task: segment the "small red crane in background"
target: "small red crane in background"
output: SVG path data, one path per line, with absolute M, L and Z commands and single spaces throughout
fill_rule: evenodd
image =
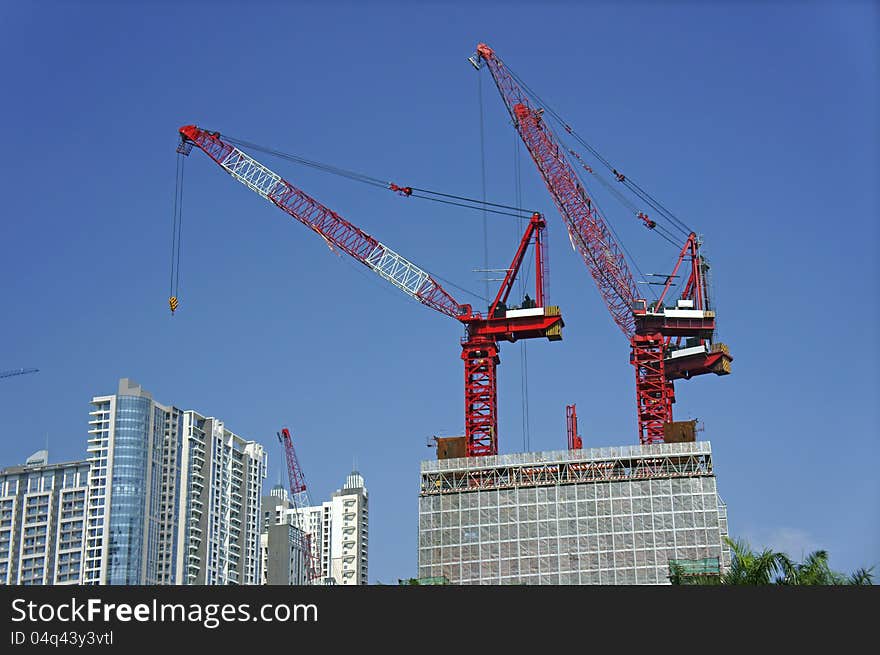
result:
M 303 534 L 303 540 L 300 545 L 305 554 L 306 574 L 307 582 L 312 585 L 318 576 L 312 545 L 312 536 L 308 529 L 307 521 L 309 517 L 299 511 L 310 505 L 304 474 L 297 458 L 290 432 L 287 428 L 283 428 L 277 435 L 284 448 L 286 456 L 291 501 L 297 517 L 297 523 Z
M 578 427 L 576 409 L 576 404 L 566 405 L 566 418 L 568 442 L 568 450 L 582 449 L 583 443 L 581 436 L 578 433 Z

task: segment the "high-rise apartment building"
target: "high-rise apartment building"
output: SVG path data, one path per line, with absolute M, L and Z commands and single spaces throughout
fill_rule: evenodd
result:
M 89 464 L 85 461 L 49 464 L 47 451 L 40 451 L 29 458 L 25 466 L 15 466 L 0 470 L 0 584 L 78 584 L 82 581 L 88 495 Z
M 305 532 L 293 524 L 294 516 L 290 511 L 293 506 L 288 493 L 281 485 L 277 485 L 262 502 L 262 513 L 263 517 L 261 537 L 263 584 L 274 585 L 304 585 L 309 583 L 307 564 L 307 541 Z
M 356 470 L 347 476 L 344 486 L 332 494 L 331 499 L 319 505 L 296 508 L 292 507 L 283 488 L 275 487 L 270 497 L 265 498 L 263 507 L 264 517 L 275 523 L 288 522 L 311 535 L 313 561 L 319 578 L 315 583 L 330 585 L 368 585 L 369 512 L 367 491 L 363 477 Z
M 117 395 L 94 397 L 92 403 L 88 448 L 91 471 L 84 583 L 89 584 L 142 585 L 155 584 L 260 584 L 259 506 L 262 481 L 266 473 L 266 456 L 262 446 L 230 432 L 219 419 L 155 402 L 150 394 L 129 379 L 121 379 Z
M 180 510 L 181 500 L 187 497 L 182 486 L 182 471 L 181 460 L 185 451 L 184 411 L 174 406 L 165 408 L 164 432 L 162 456 L 162 473 L 160 503 L 160 534 L 158 550 L 158 584 L 185 584 L 185 580 L 178 575 L 177 567 L 178 557 L 178 532 L 181 528 L 180 519 Z
M 151 395 L 129 379 L 121 379 L 116 395 L 99 396 L 92 399 L 89 426 L 88 455 L 91 471 L 84 584 L 146 585 L 159 583 L 159 546 L 162 502 L 163 452 L 167 417 L 172 409 L 154 402 Z
M 260 537 L 262 524 L 260 516 L 262 481 L 266 476 L 266 455 L 261 445 L 238 436 L 227 429 L 222 421 L 187 410 L 183 417 L 183 436 L 180 456 L 180 490 L 177 515 L 175 580 L 180 584 L 260 584 L 262 579 Z
M 363 478 L 356 470 L 348 475 L 342 488 L 333 493 L 330 501 L 329 522 L 329 551 L 328 555 L 329 569 L 329 576 L 342 585 L 368 585 L 368 495 Z

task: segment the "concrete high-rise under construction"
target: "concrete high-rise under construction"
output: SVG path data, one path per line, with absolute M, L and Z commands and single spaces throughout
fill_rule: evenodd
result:
M 444 577 L 454 584 L 668 584 L 670 562 L 677 561 L 686 569 L 718 574 L 729 565 L 730 554 L 724 540 L 727 535 L 726 509 L 717 492 L 709 442 L 688 442 L 431 460 L 422 462 L 419 501 L 419 544 L 418 569 L 420 578 Z

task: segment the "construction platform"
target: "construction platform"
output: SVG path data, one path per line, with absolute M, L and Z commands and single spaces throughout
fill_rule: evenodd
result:
M 420 470 L 418 576 L 424 578 L 444 576 L 453 584 L 669 584 L 669 561 L 716 560 L 720 573 L 730 564 L 730 553 L 724 539 L 728 535 L 726 508 L 717 492 L 709 441 L 525 453 L 422 461 Z

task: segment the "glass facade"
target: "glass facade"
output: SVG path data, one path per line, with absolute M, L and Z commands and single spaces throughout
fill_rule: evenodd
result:
M 156 562 L 156 550 L 158 546 L 158 510 L 161 476 L 150 474 L 161 470 L 161 458 L 163 414 L 148 397 L 119 396 L 116 404 L 108 545 L 107 584 L 116 585 L 154 584 L 156 573 L 148 568 L 145 575 L 142 566 L 146 553 L 148 563 Z
M 118 585 L 260 583 L 259 494 L 266 474 L 266 455 L 259 444 L 247 441 L 223 428 L 222 421 L 200 417 L 187 434 L 187 417 L 199 415 L 159 404 L 133 380 L 122 378 L 117 395 L 93 397 L 89 414 L 88 463 L 80 470 L 64 470 L 61 479 L 48 472 L 52 467 L 25 467 L 13 478 L 0 476 L 0 581 L 52 582 L 50 557 L 57 555 L 58 567 L 55 582 L 94 585 Z M 22 539 L 14 523 L 18 515 L 27 522 Z M 61 522 L 55 538 L 46 524 L 47 520 Z M 23 554 L 14 550 L 22 542 Z

